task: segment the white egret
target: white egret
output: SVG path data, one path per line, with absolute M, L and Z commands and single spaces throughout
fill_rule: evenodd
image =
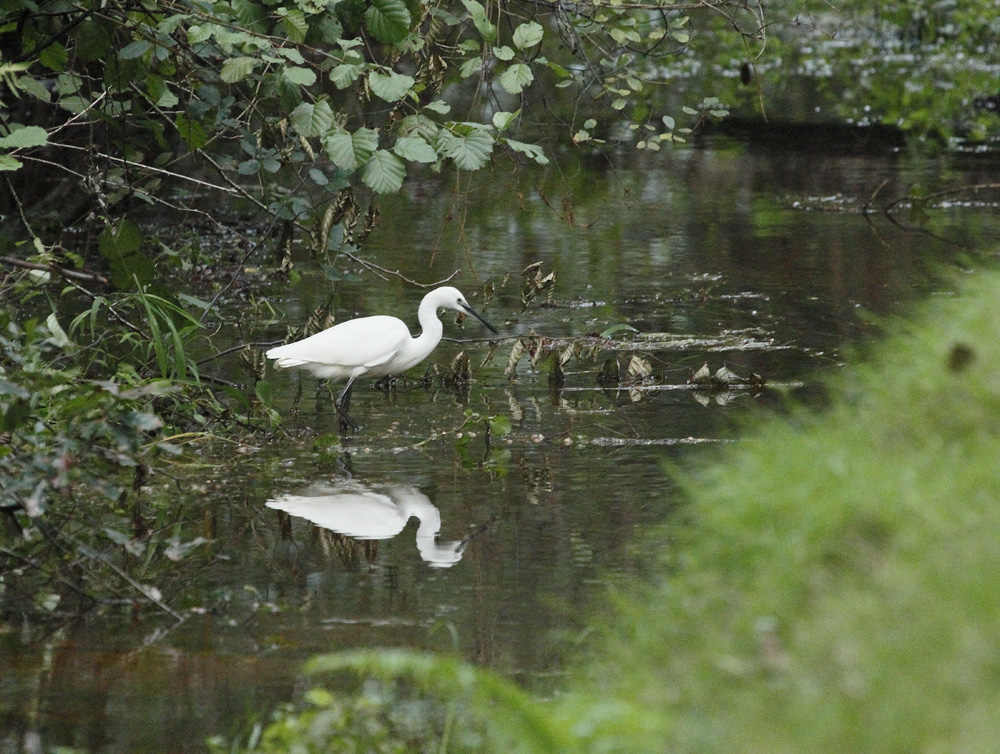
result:
M 403 485 L 372 488 L 352 481 L 320 485 L 299 495 L 284 494 L 266 502 L 266 506 L 307 520 L 321 527 L 361 540 L 387 540 L 401 533 L 412 516 L 418 517 L 419 524 L 416 533 L 416 542 L 421 558 L 432 566 L 445 568 L 453 565 L 461 559 L 465 541 L 438 542 L 437 538 L 441 528 L 441 516 L 438 508 L 422 493 L 414 487 Z
M 352 385 L 359 376 L 379 377 L 403 373 L 425 359 L 440 342 L 444 328 L 436 313 L 439 308 L 453 309 L 473 316 L 496 335 L 498 331 L 470 306 L 460 291 L 453 287 L 439 287 L 425 295 L 418 308 L 418 319 L 422 333 L 413 338 L 404 322 L 395 317 L 379 315 L 348 320 L 304 339 L 268 350 L 265 355 L 279 368 L 298 368 L 324 379 L 346 379 L 347 383 L 335 401 L 343 424 L 355 426 L 347 415 Z

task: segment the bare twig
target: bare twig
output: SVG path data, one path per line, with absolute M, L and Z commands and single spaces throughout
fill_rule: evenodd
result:
M 47 264 L 29 262 L 11 257 L 7 256 L 0 256 L 0 263 L 25 269 L 49 272 L 68 279 L 79 280 L 104 284 L 108 283 L 107 279 L 95 273 L 83 272 L 62 267 L 53 263 Z
M 887 178 L 882 181 L 862 207 L 862 213 L 866 215 L 869 213 L 872 204 L 882 189 L 890 183 L 892 180 Z
M 420 283 L 403 275 L 399 270 L 391 270 L 371 262 L 364 260 L 349 252 L 343 251 L 342 254 L 356 263 L 362 266 L 366 269 L 374 273 L 383 280 L 388 280 L 388 276 L 393 276 L 409 284 L 419 288 L 429 288 L 441 285 L 450 281 L 457 276 L 461 270 L 456 270 L 446 277 L 437 281 L 429 283 Z

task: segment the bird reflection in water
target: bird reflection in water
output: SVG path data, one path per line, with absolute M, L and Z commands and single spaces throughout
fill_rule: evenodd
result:
M 402 531 L 411 517 L 417 517 L 419 523 L 416 534 L 416 544 L 422 559 L 434 567 L 450 567 L 461 559 L 465 541 L 438 543 L 437 536 L 441 527 L 440 512 L 423 493 L 409 485 L 394 485 L 375 488 L 351 481 L 314 486 L 305 494 L 285 494 L 267 502 L 266 506 L 307 520 L 320 527 L 360 540 L 379 540 L 390 539 Z

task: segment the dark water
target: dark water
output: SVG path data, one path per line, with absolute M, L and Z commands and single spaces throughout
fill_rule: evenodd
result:
M 822 400 L 821 378 L 841 368 L 850 347 L 872 331 L 871 316 L 896 315 L 919 296 L 948 290 L 934 270 L 991 252 L 1000 235 L 996 195 L 971 195 L 938 210 L 919 228 L 902 209 L 892 217 L 858 211 L 877 191 L 877 208 L 918 184 L 934 190 L 997 179 L 995 159 L 925 160 L 898 152 L 757 147 L 723 140 L 642 162 L 593 160 L 562 174 L 496 171 L 491 176 L 426 177 L 384 204 L 382 222 L 363 256 L 418 282 L 452 279 L 502 332 L 492 351 L 479 324 L 444 316 L 446 338 L 431 359 L 445 368 L 460 350 L 469 356 L 475 381 L 467 388 L 420 384 L 421 367 L 389 394 L 359 381 L 351 407 L 362 431 L 341 435 L 328 392 L 310 378 L 284 372 L 271 378 L 288 435 L 241 444 L 205 441 L 144 491 L 162 546 L 206 540 L 150 579 L 182 622 L 152 607 L 94 610 L 73 621 L 0 625 L 0 752 L 45 751 L 60 745 L 94 752 L 197 751 L 209 735 L 235 733 L 304 687 L 297 668 L 312 653 L 361 646 L 407 646 L 457 652 L 546 693 L 559 687 L 567 647 L 596 615 L 592 606 L 609 584 L 643 571 L 657 544 L 638 544 L 641 533 L 683 503 L 662 462 L 680 461 L 739 437 L 737 426 L 750 412 L 781 404 L 789 394 L 808 401 Z M 337 317 L 391 312 L 414 324 L 421 290 L 356 268 L 334 287 Z M 330 295 L 331 283 L 303 257 L 301 281 L 283 289 L 282 318 L 258 339 L 283 337 L 285 322 L 298 323 Z M 505 375 L 515 340 L 533 335 L 556 352 L 581 341 L 589 351 L 567 359 L 562 388 L 550 386 L 551 351 L 532 367 L 527 354 Z M 766 379 L 767 387 L 693 391 L 687 379 L 704 364 Z M 597 376 L 611 358 L 623 364 L 635 353 L 647 361 L 654 375 L 639 383 L 600 385 Z M 540 276 L 555 274 L 552 291 L 522 305 L 522 270 L 537 262 Z M 331 528 L 315 526 L 300 514 L 311 510 Z M 608 339 L 587 338 L 621 325 Z

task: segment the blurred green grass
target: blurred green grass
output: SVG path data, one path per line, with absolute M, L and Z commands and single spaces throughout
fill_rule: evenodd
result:
M 728 752 L 995 752 L 1000 750 L 1000 274 L 973 273 L 957 282 L 958 295 L 936 297 L 914 316 L 889 326 L 892 335 L 871 348 L 869 365 L 851 368 L 832 384 L 833 405 L 822 414 L 794 411 L 790 418 L 768 420 L 739 443 L 681 473 L 691 502 L 684 515 L 653 535 L 670 542 L 657 583 L 614 599 L 615 618 L 563 705 L 562 714 L 579 724 L 587 751 Z

